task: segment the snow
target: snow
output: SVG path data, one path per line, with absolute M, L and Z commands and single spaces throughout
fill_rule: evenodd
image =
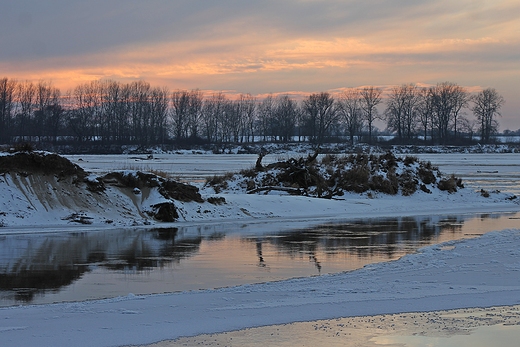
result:
M 150 343 L 167 339 L 267 325 L 355 316 L 520 304 L 520 228 L 493 232 L 477 238 L 430 246 L 396 261 L 370 265 L 356 271 L 219 289 L 156 295 L 133 295 L 92 301 L 0 308 L 0 340 L 2 346 L 113 346 Z M 333 219 L 475 212 L 518 211 L 518 203 L 507 199 L 508 193 L 492 193 L 488 199 L 471 189 L 466 188 L 452 194 L 437 192 L 429 194 L 420 191 L 409 197 L 374 194 L 370 197 L 365 194 L 348 194 L 340 200 L 327 200 L 300 196 L 270 195 L 223 194 L 227 204 L 218 205 L 190 203 L 175 202 L 182 218 L 181 224 L 252 222 L 267 228 L 296 220 L 300 223 L 313 224 Z M 54 181 L 30 181 L 25 177 L 5 175 L 1 178 L 0 209 L 5 214 L 0 217 L 4 226 L 0 233 L 57 231 L 60 227 L 71 229 L 71 221 L 62 218 L 69 213 L 80 211 L 82 206 L 68 200 L 61 206 L 52 206 L 53 199 L 43 199 L 42 196 L 53 196 L 53 188 L 59 189 Z M 72 224 L 78 230 L 85 231 L 144 222 L 140 213 L 144 207 L 162 199 L 154 192 L 126 192 L 113 188 L 107 190 L 106 200 L 92 195 L 86 200 L 96 208 L 84 209 L 86 215 L 94 216 L 92 225 Z M 203 198 L 216 194 L 203 190 Z

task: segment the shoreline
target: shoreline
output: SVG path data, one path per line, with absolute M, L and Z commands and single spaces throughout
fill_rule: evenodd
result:
M 185 337 L 146 345 L 147 347 L 206 346 L 239 346 L 262 347 L 267 345 L 272 346 L 303 346 L 307 345 L 320 346 L 363 346 L 367 347 L 388 346 L 404 346 L 404 343 L 412 341 L 424 345 L 430 340 L 441 341 L 448 338 L 452 339 L 458 337 L 459 341 L 463 340 L 468 345 L 476 345 L 470 340 L 482 338 L 474 335 L 484 327 L 493 327 L 498 328 L 507 326 L 514 330 L 510 333 L 520 337 L 520 305 L 480 308 L 470 308 L 424 312 L 414 312 L 385 315 L 364 316 L 302 322 L 245 329 L 215 334 L 204 334 L 192 337 Z M 492 337 L 495 344 L 503 346 L 513 346 L 502 340 L 500 335 L 494 333 Z

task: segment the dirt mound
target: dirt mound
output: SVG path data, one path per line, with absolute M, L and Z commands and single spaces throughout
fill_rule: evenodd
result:
M 49 175 L 55 175 L 59 177 L 66 177 L 77 176 L 81 178 L 86 177 L 86 173 L 82 168 L 63 157 L 56 154 L 41 152 L 18 152 L 13 154 L 4 156 L 0 156 L 0 173 L 5 173 L 14 172 L 26 175 L 35 173 Z

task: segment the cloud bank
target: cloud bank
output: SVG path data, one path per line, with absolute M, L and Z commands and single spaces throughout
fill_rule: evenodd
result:
M 0 16 L 0 75 L 21 79 L 51 79 L 59 88 L 70 88 L 85 81 L 109 78 L 123 81 L 140 79 L 172 88 L 197 88 L 213 90 L 228 90 L 256 94 L 291 91 L 312 92 L 370 84 L 387 85 L 406 83 L 435 83 L 448 80 L 467 86 L 496 87 L 507 100 L 503 118 L 513 118 L 520 107 L 517 93 L 520 74 L 520 3 L 511 0 L 493 1 L 438 1 L 415 0 L 373 1 L 299 0 L 251 2 L 227 0 L 212 2 L 197 0 L 105 1 L 53 0 L 49 1 L 21 0 L 4 4 Z

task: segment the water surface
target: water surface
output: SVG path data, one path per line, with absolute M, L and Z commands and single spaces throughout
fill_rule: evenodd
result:
M 205 289 L 318 275 L 358 269 L 367 264 L 397 259 L 424 246 L 445 241 L 478 236 L 492 230 L 519 227 L 519 214 L 492 214 L 361 219 L 318 225 L 313 227 L 292 229 L 283 226 L 277 232 L 276 225 L 267 228 L 266 224 L 213 224 L 164 229 L 115 229 L 84 232 L 64 232 L 45 234 L 0 235 L 0 305 L 33 304 L 105 298 L 133 294 L 146 294 Z

